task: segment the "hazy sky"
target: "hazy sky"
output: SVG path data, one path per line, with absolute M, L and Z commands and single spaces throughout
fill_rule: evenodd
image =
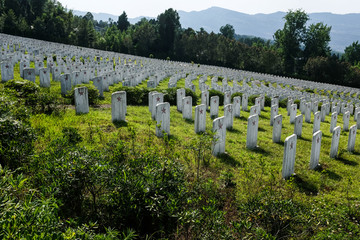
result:
M 307 13 L 320 12 L 328 12 L 344 14 L 347 13 L 360 13 L 360 0 L 245 0 L 237 0 L 182 0 L 178 1 L 170 0 L 126 0 L 128 1 L 120 0 L 58 0 L 63 6 L 73 10 L 88 11 L 96 13 L 107 13 L 116 15 L 120 15 L 124 11 L 126 12 L 128 17 L 131 18 L 142 16 L 155 17 L 169 8 L 172 8 L 176 10 L 195 11 L 203 10 L 213 6 L 216 6 L 250 14 L 261 13 L 272 13 L 278 11 L 287 11 L 290 9 L 304 9 Z

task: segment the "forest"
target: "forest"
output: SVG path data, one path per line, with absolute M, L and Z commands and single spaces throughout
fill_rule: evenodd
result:
M 8 34 L 29 37 L 44 40 L 141 56 L 221 66 L 245 70 L 279 75 L 315 81 L 356 87 L 360 87 L 360 43 L 356 41 L 345 49 L 343 55 L 333 54 L 329 46 L 331 26 L 321 23 L 306 25 L 310 17 L 302 10 L 289 11 L 284 18 L 284 27 L 275 32 L 273 42 L 254 37 L 241 37 L 240 33 L 235 33 L 233 26 L 229 24 L 223 26 L 218 34 L 213 32 L 209 33 L 202 29 L 196 31 L 190 28 L 182 29 L 177 11 L 171 8 L 166 10 L 155 18 L 148 20 L 144 18 L 135 24 L 130 24 L 125 11 L 115 20 L 97 22 L 89 12 L 83 17 L 75 15 L 66 9 L 57 1 L 45 0 L 1 0 L 0 11 L 0 32 Z

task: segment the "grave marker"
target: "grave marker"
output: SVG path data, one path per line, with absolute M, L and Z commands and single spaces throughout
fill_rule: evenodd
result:
M 295 120 L 294 133 L 299 139 L 302 135 L 302 129 L 303 119 L 303 115 L 301 114 L 297 116 L 296 116 Z
M 249 116 L 248 120 L 247 133 L 247 138 L 246 147 L 250 149 L 253 149 L 257 147 L 257 143 L 258 129 L 259 116 L 257 114 Z
M 318 167 L 319 165 L 319 160 L 321 147 L 322 133 L 321 131 L 318 131 L 313 134 L 311 153 L 310 164 L 310 166 L 309 164 L 310 169 L 314 169 Z
M 348 146 L 347 150 L 350 152 L 354 152 L 355 148 L 355 143 L 357 130 L 357 126 L 356 125 L 352 125 L 354 126 L 351 126 L 349 131 Z
M 190 96 L 186 96 L 188 97 L 183 97 L 182 102 L 182 115 L 184 119 L 192 120 L 192 97 Z
M 319 112 L 315 112 L 314 116 L 313 129 L 313 133 L 314 133 L 320 130 L 320 121 L 321 123 L 320 118 L 320 112 L 318 111 Z
M 331 134 L 336 126 L 337 122 L 337 112 L 333 112 L 331 116 L 330 128 L 330 132 Z
M 238 118 L 240 117 L 241 109 L 241 97 L 239 96 L 237 96 L 233 98 L 233 109 L 234 117 Z
M 214 138 L 212 150 L 212 154 L 215 156 L 225 153 L 226 132 L 225 123 L 225 117 L 218 117 L 220 118 L 216 118 L 213 122 L 213 127 L 212 131 L 214 132 Z
M 225 104 L 224 111 L 225 123 L 226 129 L 232 129 L 233 127 L 233 105 L 231 104 L 227 104 L 226 106 Z
M 273 135 L 272 139 L 274 143 L 279 143 L 281 140 L 282 123 L 282 117 L 283 119 L 282 115 L 277 115 L 277 117 L 276 115 L 274 119 L 273 130 Z
M 334 128 L 332 134 L 333 132 L 332 138 L 330 154 L 330 158 L 336 158 L 338 154 L 339 141 L 340 137 L 341 128 L 342 127 L 338 126 Z
M 185 89 L 181 88 L 182 89 L 178 89 L 177 92 L 177 111 L 182 112 L 182 98 L 185 97 Z
M 206 105 L 204 104 L 202 104 L 195 107 L 195 133 L 205 132 L 206 130 Z
M 165 132 L 168 135 L 170 135 L 170 105 L 168 102 L 162 103 L 162 102 L 157 104 L 156 103 L 156 99 L 154 99 L 154 104 L 156 104 L 156 105 L 154 111 L 156 113 L 155 116 L 157 122 L 156 129 L 156 136 L 159 137 L 163 137 Z
M 349 127 L 350 113 L 351 112 L 347 111 L 343 114 L 343 130 L 345 131 L 349 131 Z
M 111 104 L 112 120 L 113 122 L 120 121 L 127 121 L 125 120 L 127 109 L 127 105 L 126 92 L 124 91 L 113 92 L 111 99 Z
M 85 114 L 89 113 L 89 108 L 88 95 L 88 91 L 87 87 L 80 87 L 74 89 L 75 105 L 76 114 Z
M 290 176 L 294 174 L 294 168 L 295 162 L 296 150 L 297 138 L 295 134 L 292 134 L 292 135 L 286 138 L 284 144 L 284 153 L 282 171 L 282 178 L 285 179 L 289 178 Z
M 210 105 L 210 117 L 212 118 L 216 118 L 218 117 L 219 107 L 219 96 L 213 96 L 212 98 L 211 96 Z

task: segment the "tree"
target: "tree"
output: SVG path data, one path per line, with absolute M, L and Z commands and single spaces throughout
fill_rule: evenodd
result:
M 354 42 L 349 46 L 345 48 L 345 52 L 343 56 L 343 59 L 353 65 L 354 65 L 360 62 L 360 45 L 358 41 Z
M 168 54 L 172 55 L 171 51 L 174 49 L 174 44 L 176 36 L 180 33 L 181 27 L 180 21 L 179 20 L 180 18 L 176 10 L 174 10 L 171 8 L 162 13 L 157 18 L 159 28 L 160 42 L 160 50 L 164 52 L 164 54 Z
M 318 23 L 314 24 L 311 24 L 306 31 L 305 44 L 304 54 L 305 62 L 311 57 L 315 57 L 322 56 L 322 57 L 329 56 L 331 51 L 329 45 L 330 39 L 330 35 L 331 27 L 326 26 L 322 23 Z
M 128 20 L 127 15 L 125 11 L 123 11 L 123 13 L 118 17 L 117 26 L 120 31 L 122 31 L 127 30 L 130 25 L 130 24 Z
M 304 11 L 300 10 L 293 11 L 289 11 L 284 18 L 286 21 L 282 30 L 277 30 L 274 35 L 274 39 L 276 44 L 281 50 L 283 56 L 284 66 L 285 73 L 290 74 L 296 72 L 296 64 L 297 60 L 301 57 L 301 48 L 303 45 L 306 33 L 306 23 L 309 19 L 308 15 Z
M 227 25 L 221 27 L 220 29 L 220 33 L 225 37 L 230 39 L 233 40 L 235 36 L 235 31 L 232 25 L 228 24 L 225 24 Z
M 153 44 L 157 37 L 156 33 L 156 29 L 154 25 L 150 24 L 148 20 L 145 18 L 143 18 L 136 24 L 136 28 L 134 29 L 133 40 L 135 46 L 136 52 L 136 54 L 144 56 L 148 56 L 151 52 Z

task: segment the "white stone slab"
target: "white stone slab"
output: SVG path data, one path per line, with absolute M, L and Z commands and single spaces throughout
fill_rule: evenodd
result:
M 192 97 L 190 96 L 186 96 L 188 97 L 183 97 L 182 102 L 182 115 L 184 119 L 192 120 Z
M 294 168 L 295 164 L 296 150 L 297 138 L 295 134 L 292 134 L 292 135 L 286 138 L 284 144 L 284 154 L 283 159 L 282 174 L 282 178 L 285 179 L 289 178 L 290 177 L 294 174 Z
M 127 103 L 126 92 L 124 91 L 120 91 L 112 93 L 111 102 L 112 121 L 114 122 L 119 121 L 126 121 Z
M 249 116 L 248 120 L 247 133 L 247 138 L 246 147 L 250 149 L 253 149 L 257 147 L 258 128 L 259 120 L 259 116 L 257 114 Z
M 165 132 L 168 135 L 170 135 L 170 104 L 167 102 L 163 103 L 160 103 L 156 104 L 154 112 L 155 112 L 156 120 L 157 123 L 156 128 L 156 136 L 159 137 L 163 137 Z
M 272 139 L 274 143 L 279 143 L 281 140 L 282 123 L 282 119 L 283 119 L 282 115 L 277 115 L 276 117 L 275 115 L 273 126 L 273 134 Z
M 294 133 L 297 137 L 298 138 L 300 138 L 302 135 L 302 131 L 303 119 L 303 115 L 301 114 L 297 116 L 296 116 L 295 120 Z
M 320 130 L 320 125 L 321 121 L 320 116 L 320 112 L 318 111 L 319 112 L 315 112 L 314 116 L 313 129 L 313 133 L 314 133 Z
M 215 156 L 225 153 L 226 134 L 225 119 L 224 117 L 218 117 L 220 118 L 216 118 L 213 122 L 213 128 L 212 130 L 214 134 L 214 139 L 212 149 L 212 154 Z
M 332 134 L 332 139 L 330 153 L 330 158 L 336 158 L 338 154 L 339 140 L 340 138 L 341 128 L 342 127 L 338 126 L 334 128 Z
M 216 118 L 218 117 L 219 109 L 219 96 L 213 96 L 212 98 L 211 96 L 210 105 L 210 117 L 212 118 Z
M 354 125 L 350 127 L 348 141 L 348 145 L 347 150 L 350 152 L 354 152 L 355 148 L 355 143 L 357 130 L 357 126 L 355 125 Z
M 75 105 L 76 114 L 85 114 L 89 113 L 89 106 L 88 95 L 88 91 L 87 87 L 80 87 L 74 89 Z
M 318 167 L 319 165 L 320 152 L 321 148 L 322 132 L 320 131 L 318 131 L 313 134 L 311 153 L 310 164 L 310 166 L 309 164 L 310 169 L 314 169 Z
M 232 129 L 233 127 L 233 118 L 234 120 L 233 111 L 233 105 L 231 104 L 227 104 L 226 106 L 225 104 L 224 111 L 225 123 L 226 129 Z
M 185 97 L 185 89 L 183 88 L 179 89 L 177 89 L 177 111 L 182 112 L 182 98 Z
M 204 104 L 202 104 L 195 107 L 195 133 L 199 133 L 207 131 L 206 130 L 206 105 Z
M 233 109 L 234 117 L 239 118 L 241 113 L 241 98 L 240 96 L 236 96 L 235 98 L 234 96 L 233 103 Z
M 343 129 L 344 131 L 348 131 L 349 129 L 350 113 L 351 112 L 347 111 L 343 114 Z

